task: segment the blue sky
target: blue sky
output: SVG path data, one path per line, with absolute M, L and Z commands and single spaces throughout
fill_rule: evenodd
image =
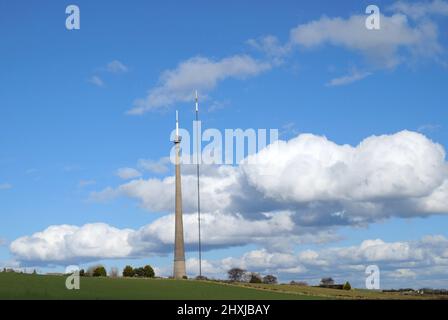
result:
M 336 144 L 356 146 L 367 137 L 383 135 L 393 136 L 404 130 L 413 131 L 417 136 L 405 137 L 406 142 L 424 137 L 424 144 L 448 146 L 447 118 L 447 11 L 433 9 L 448 7 L 444 1 L 429 1 L 412 4 L 376 1 L 383 15 L 383 28 L 398 28 L 397 32 L 387 32 L 370 38 L 361 31 L 346 32 L 352 17 L 366 18 L 367 1 L 316 1 L 305 3 L 294 1 L 271 2 L 239 1 L 166 1 L 162 3 L 135 2 L 75 1 L 81 12 L 81 30 L 65 29 L 65 1 L 16 1 L 0 3 L 0 147 L 0 240 L 0 265 L 37 267 L 44 271 L 62 268 L 69 263 L 89 265 L 99 261 L 109 266 L 137 265 L 149 262 L 166 274 L 171 271 L 170 251 L 154 252 L 148 247 L 134 257 L 118 253 L 113 258 L 76 256 L 56 261 L 31 254 L 36 247 L 14 251 L 10 245 L 17 239 L 43 231 L 50 226 L 70 225 L 79 227 L 93 223 L 103 223 L 120 230 L 137 230 L 172 212 L 167 208 L 155 209 L 130 191 L 100 202 L 96 196 L 106 190 L 116 190 L 130 181 L 161 180 L 171 175 L 172 167 L 158 160 L 169 155 L 175 108 L 180 111 L 181 126 L 191 130 L 195 102 L 184 95 L 196 86 L 201 96 L 201 116 L 204 128 L 279 128 L 282 140 L 295 139 L 301 132 L 324 137 Z M 329 248 L 358 247 L 365 240 L 381 239 L 386 244 L 400 243 L 422 248 L 422 237 L 442 236 L 437 245 L 446 243 L 448 224 L 444 209 L 421 211 L 400 207 L 404 212 L 390 213 L 387 201 L 380 204 L 387 213 L 380 211 L 361 223 L 348 222 L 341 226 L 321 222 L 308 231 L 310 240 L 299 240 L 288 254 L 295 256 L 306 250 L 321 252 Z M 292 266 L 261 265 L 242 259 L 251 252 L 263 255 L 277 253 L 271 240 L 254 240 L 256 235 L 247 235 L 243 243 L 236 245 L 227 240 L 203 254 L 210 263 L 210 275 L 219 275 L 220 259 L 236 259 L 255 271 L 276 273 L 284 280 L 307 279 L 311 282 L 327 274 L 362 285 L 364 273 L 337 269 L 313 269 L 312 264 L 292 273 Z M 411 256 L 393 264 L 386 258 L 373 261 L 386 269 L 385 287 L 406 284 L 448 286 L 448 277 L 434 261 L 447 260 L 443 251 L 423 260 L 427 267 L 411 268 Z M 134 168 L 142 175 L 122 180 L 116 173 L 121 168 Z M 187 83 L 178 91 L 167 84 L 167 72 Z M 143 168 L 141 159 L 161 164 L 168 171 L 156 172 Z M 288 203 L 288 210 L 299 210 L 322 198 L 308 202 L 299 200 L 294 204 Z M 418 173 L 427 160 L 424 151 L 410 171 Z M 160 88 L 166 103 L 151 101 L 151 92 Z M 145 108 L 138 114 L 129 114 L 138 99 L 143 99 Z M 437 179 L 446 176 L 446 162 L 443 158 L 442 172 L 428 174 Z M 198 73 L 182 73 L 182 66 L 197 66 Z M 429 184 L 434 191 L 443 184 L 443 180 Z M 169 193 L 174 189 L 149 190 L 144 192 Z M 352 265 L 373 264 L 372 260 L 361 261 Z M 286 238 L 301 238 L 292 231 Z M 267 35 L 276 40 L 266 46 Z M 196 252 L 189 251 L 187 257 L 196 258 Z M 331 234 L 325 241 L 321 232 Z

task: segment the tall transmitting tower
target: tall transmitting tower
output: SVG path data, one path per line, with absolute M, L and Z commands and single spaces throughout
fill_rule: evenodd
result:
M 174 139 L 175 149 L 175 218 L 175 237 L 174 260 L 174 264 L 173 277 L 176 279 L 183 279 L 186 275 L 185 257 L 184 240 L 183 224 L 182 203 L 181 181 L 180 162 L 180 147 L 181 137 L 179 134 L 178 111 L 176 111 L 176 135 Z
M 199 262 L 199 277 L 202 277 L 202 255 L 201 232 L 201 228 L 200 205 L 200 157 L 201 153 L 200 142 L 199 122 L 198 109 L 198 94 L 196 89 L 195 96 L 195 103 L 196 125 L 197 136 L 196 145 L 196 149 L 197 155 L 196 153 L 197 167 L 197 196 L 198 218 L 198 242 Z

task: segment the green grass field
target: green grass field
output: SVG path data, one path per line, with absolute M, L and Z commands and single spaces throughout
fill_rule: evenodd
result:
M 200 281 L 188 280 L 149 279 L 99 278 L 81 277 L 80 290 L 66 290 L 65 285 L 65 277 L 7 273 L 0 273 L 0 299 L 143 299 L 166 300 L 202 300 L 219 299 L 264 300 L 319 299 L 319 297 L 298 294 L 282 293 L 273 292 L 251 288 Z
M 34 275 L 13 273 L 0 273 L 0 299 L 114 299 L 181 300 L 295 300 L 342 299 L 436 299 L 444 297 L 430 296 L 406 296 L 396 293 L 386 293 L 357 289 L 348 291 L 301 286 L 283 285 L 245 284 L 232 285 L 207 281 L 155 279 L 119 278 L 99 278 L 81 277 L 81 290 L 66 290 L 65 285 L 65 276 Z

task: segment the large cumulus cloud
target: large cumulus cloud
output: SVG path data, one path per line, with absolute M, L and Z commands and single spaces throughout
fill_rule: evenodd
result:
M 368 137 L 356 146 L 336 144 L 325 137 L 308 134 L 302 134 L 288 141 L 280 141 L 249 157 L 248 161 L 237 167 L 224 166 L 208 167 L 202 172 L 201 188 L 204 210 L 211 213 L 240 214 L 249 219 L 260 219 L 259 212 L 275 212 L 288 210 L 296 213 L 294 220 L 300 226 L 329 226 L 363 224 L 394 216 L 404 217 L 436 215 L 448 213 L 448 168 L 443 147 L 417 132 L 403 131 L 395 134 Z M 124 196 L 138 199 L 146 210 L 158 212 L 173 211 L 174 177 L 167 177 L 163 179 L 138 179 L 119 186 L 94 193 L 93 198 Z M 194 171 L 185 166 L 183 180 L 184 210 L 191 213 L 196 211 L 196 183 Z

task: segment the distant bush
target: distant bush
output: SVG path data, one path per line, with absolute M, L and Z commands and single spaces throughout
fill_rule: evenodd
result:
M 92 276 L 95 277 L 105 277 L 107 276 L 107 272 L 105 268 L 103 267 L 105 266 L 97 266 L 93 271 Z
M 292 281 L 291 280 L 290 285 L 305 286 L 308 286 L 308 283 L 304 281 Z
M 349 282 L 347 281 L 343 286 L 343 290 L 351 290 L 351 286 Z
M 79 274 L 81 277 L 85 276 L 85 270 L 84 269 L 80 269 Z
M 144 269 L 141 267 L 137 268 L 135 268 L 134 271 L 134 276 L 137 277 L 144 277 Z
M 122 272 L 123 277 L 133 277 L 135 274 L 134 270 L 131 266 L 127 265 L 123 270 L 123 274 Z
M 143 271 L 144 277 L 149 278 L 154 278 L 155 274 L 154 270 L 153 269 L 150 265 L 146 265 L 143 269 Z
M 330 277 L 326 278 L 322 278 L 320 284 L 322 286 L 331 286 L 335 284 L 334 280 Z
M 204 276 L 196 276 L 195 280 L 204 280 L 202 281 L 207 280 L 208 280 L 208 278 Z
M 134 277 L 149 278 L 153 278 L 155 277 L 155 273 L 153 268 L 149 265 L 143 266 L 145 267 L 132 268 L 132 267 L 128 265 L 124 268 L 123 273 L 123 277 Z
M 261 283 L 263 282 L 261 276 L 259 274 L 255 273 L 251 273 L 249 277 L 250 277 L 249 279 L 249 283 Z
M 185 274 L 182 278 L 186 280 L 188 279 L 188 278 Z
M 277 277 L 276 277 L 272 275 L 265 275 L 267 276 L 263 277 L 263 283 L 266 284 L 277 284 Z
M 246 272 L 244 269 L 238 268 L 232 268 L 226 273 L 228 273 L 228 277 L 230 281 L 241 282 Z

